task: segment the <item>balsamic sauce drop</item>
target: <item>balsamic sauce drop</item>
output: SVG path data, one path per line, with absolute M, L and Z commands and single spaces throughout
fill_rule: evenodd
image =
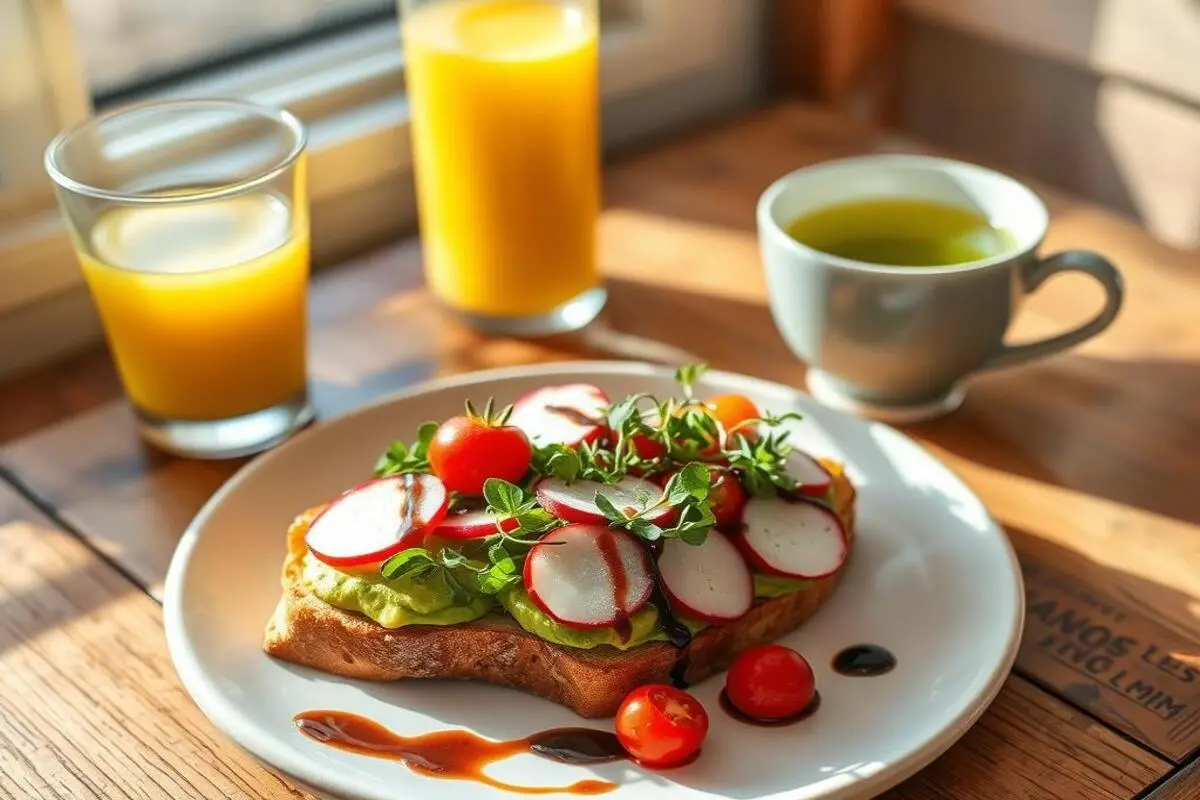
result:
M 835 671 L 842 675 L 853 677 L 871 677 L 888 673 L 896 667 L 897 661 L 894 655 L 882 646 L 870 644 L 862 644 L 845 648 L 834 657 L 831 665 Z
M 737 708 L 728 697 L 727 692 L 723 689 L 720 694 L 719 701 L 722 710 L 730 717 L 740 722 L 761 727 L 781 727 L 797 723 L 811 716 L 819 709 L 821 702 L 820 693 L 815 691 L 812 699 L 806 707 L 797 714 L 788 717 L 778 718 L 760 718 L 749 715 Z
M 401 761 L 412 771 L 429 777 L 474 781 L 505 791 L 523 794 L 570 793 L 584 795 L 602 794 L 617 789 L 617 784 L 598 780 L 581 780 L 567 786 L 532 787 L 509 784 L 490 777 L 484 771 L 487 766 L 520 753 L 529 753 L 564 763 L 579 765 L 603 763 L 627 759 L 626 753 L 613 733 L 590 728 L 565 728 L 546 730 L 521 739 L 492 741 L 465 730 L 439 731 L 412 737 L 403 737 L 369 719 L 348 712 L 313 709 L 293 718 L 297 731 L 315 741 L 351 753 Z

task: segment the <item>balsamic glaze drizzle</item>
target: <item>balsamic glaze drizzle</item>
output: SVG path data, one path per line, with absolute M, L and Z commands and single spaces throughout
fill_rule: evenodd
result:
M 845 648 L 836 655 L 832 662 L 832 668 L 841 675 L 853 677 L 871 677 L 885 674 L 893 670 L 897 664 L 896 657 L 884 647 L 871 644 L 861 644 Z

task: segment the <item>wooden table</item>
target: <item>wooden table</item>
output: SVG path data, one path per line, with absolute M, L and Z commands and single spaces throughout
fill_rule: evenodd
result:
M 978 378 L 959 414 L 907 430 L 962 475 L 1006 527 L 1022 559 L 1028 590 L 1027 631 L 1014 673 L 981 722 L 937 762 L 886 797 L 967 800 L 1051 798 L 1200 799 L 1200 260 L 1155 243 L 1132 223 L 1090 206 L 1054 196 L 1049 249 L 1089 246 L 1112 256 L 1128 277 L 1128 307 L 1108 334 L 1075 351 L 1031 366 Z M 162 640 L 159 589 L 176 540 L 198 507 L 239 465 L 170 459 L 140 445 L 107 356 L 99 351 L 0 386 L 0 745 L 0 798 L 276 798 L 303 795 L 229 744 L 198 712 L 176 681 Z M 802 386 L 804 368 L 788 353 L 769 319 L 753 230 L 753 201 L 773 178 L 804 163 L 866 151 L 920 149 L 804 107 L 781 105 L 621 160 L 608 170 L 601 246 L 612 299 L 601 321 L 583 333 L 535 342 L 480 338 L 437 309 L 421 287 L 418 246 L 411 240 L 315 277 L 313 293 L 312 386 L 323 418 L 435 375 L 510 364 L 595 357 L 673 361 L 700 356 L 716 366 Z M 1085 282 L 1064 278 L 1035 295 L 1020 318 L 1015 339 L 1042 335 L 1082 319 L 1099 303 L 1099 292 Z

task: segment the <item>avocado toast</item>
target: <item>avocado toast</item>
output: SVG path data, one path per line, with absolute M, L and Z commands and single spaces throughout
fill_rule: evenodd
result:
M 363 487 L 301 514 L 288 529 L 282 597 L 267 626 L 263 648 L 273 656 L 339 675 L 363 679 L 438 678 L 473 679 L 517 688 L 563 704 L 585 718 L 612 715 L 629 690 L 646 683 L 695 683 L 727 667 L 740 652 L 783 636 L 813 615 L 837 586 L 853 541 L 855 490 L 838 463 L 799 454 L 785 444 L 784 419 L 755 414 L 730 422 L 690 395 L 691 374 L 681 369 L 684 399 L 659 402 L 639 396 L 614 404 L 595 387 L 548 387 L 550 395 L 520 400 L 513 417 L 531 442 L 530 464 L 519 482 L 488 475 L 478 497 L 450 490 L 445 503 L 428 487 L 416 502 L 441 512 L 427 513 L 383 551 L 370 544 L 355 564 L 342 552 L 330 555 L 326 528 L 353 540 L 352 526 L 370 524 L 372 510 L 393 500 L 411 511 L 419 481 L 434 481 L 440 466 L 452 485 L 463 483 L 437 460 L 435 440 L 428 430 L 412 448 L 393 447 L 377 467 L 376 494 L 391 500 L 363 499 Z M 479 419 L 504 429 L 506 420 L 486 412 Z M 328 509 L 356 504 L 340 521 Z M 539 424 L 553 408 L 551 425 Z

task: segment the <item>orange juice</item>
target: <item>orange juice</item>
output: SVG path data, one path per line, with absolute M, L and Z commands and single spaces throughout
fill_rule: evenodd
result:
M 434 294 L 452 307 L 482 315 L 517 316 L 544 313 L 599 284 L 595 252 L 595 228 L 599 205 L 598 104 L 598 33 L 594 0 L 445 0 L 422 6 L 404 19 L 403 33 L 420 215 L 428 281 Z
M 305 220 L 297 220 L 286 202 L 274 194 L 263 191 L 203 203 L 114 207 L 102 213 L 77 251 L 128 394 L 140 411 L 169 420 L 218 420 L 248 414 L 288 400 L 304 389 L 306 381 L 306 290 L 309 262 L 309 243 Z

